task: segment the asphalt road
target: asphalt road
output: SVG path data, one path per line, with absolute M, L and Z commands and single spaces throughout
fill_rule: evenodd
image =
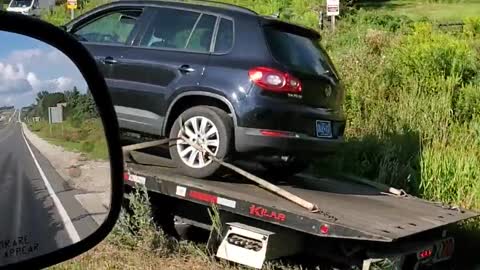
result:
M 99 227 L 84 208 L 76 201 L 75 196 L 80 192 L 70 188 L 50 164 L 46 158 L 39 153 L 37 149 L 27 141 L 23 135 L 22 126 L 18 118 L 18 111 L 11 117 L 4 118 L 0 123 L 0 260 L 0 266 L 51 252 L 79 241 L 94 232 Z

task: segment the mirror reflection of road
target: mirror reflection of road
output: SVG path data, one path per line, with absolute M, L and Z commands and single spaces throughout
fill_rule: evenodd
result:
M 12 112 L 0 115 L 0 238 L 0 266 L 24 259 L 31 256 L 37 256 L 54 251 L 60 247 L 67 246 L 86 237 L 97 229 L 98 225 L 88 214 L 75 199 L 77 191 L 69 187 L 50 164 L 46 158 L 39 153 L 37 149 L 27 141 L 23 134 L 18 111 Z

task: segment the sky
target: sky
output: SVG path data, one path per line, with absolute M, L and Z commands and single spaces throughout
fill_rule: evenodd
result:
M 62 92 L 70 90 L 75 86 L 83 93 L 87 88 L 85 80 L 73 62 L 65 55 L 55 48 L 41 41 L 25 36 L 0 30 L 0 106 L 14 106 L 18 108 L 30 105 L 35 102 L 35 98 L 38 92 L 42 91 L 57 92 Z

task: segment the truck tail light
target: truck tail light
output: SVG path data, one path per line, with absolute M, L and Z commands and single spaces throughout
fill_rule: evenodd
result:
M 418 253 L 418 257 L 420 260 L 424 260 L 430 258 L 433 254 L 433 250 L 430 248 L 423 250 L 422 251 Z
M 266 67 L 256 67 L 249 70 L 249 79 L 264 90 L 269 91 L 280 93 L 287 93 L 300 94 L 302 91 L 302 86 L 300 80 L 296 78 L 288 73 L 282 72 L 275 69 L 270 68 Z

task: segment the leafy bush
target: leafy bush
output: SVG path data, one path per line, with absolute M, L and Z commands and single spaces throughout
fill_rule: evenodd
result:
M 81 143 L 81 149 L 79 149 L 83 152 L 87 152 L 86 153 L 92 152 L 95 146 L 92 142 L 85 141 Z
M 414 23 L 409 17 L 405 16 L 397 16 L 376 12 L 367 11 L 360 9 L 354 16 L 350 16 L 345 19 L 349 25 L 361 25 L 364 27 L 366 26 L 374 28 L 380 28 L 387 31 L 391 32 L 395 32 L 402 29 L 406 29 Z
M 393 81 L 413 78 L 420 83 L 419 87 L 426 89 L 438 89 L 438 80 L 442 81 L 446 83 L 450 82 L 452 87 L 457 87 L 472 81 L 478 73 L 478 66 L 475 53 L 472 48 L 466 40 L 452 38 L 449 34 L 434 33 L 430 24 L 421 23 L 416 25 L 413 34 L 405 37 L 401 45 L 392 49 L 391 56 L 392 61 L 388 67 L 387 73 L 396 75 Z
M 334 34 L 325 31 L 323 42 L 341 73 L 347 92 L 344 106 L 347 117 L 347 141 L 343 151 L 327 160 L 319 161 L 318 170 L 348 172 L 399 187 L 427 198 L 479 209 L 480 205 L 478 166 L 480 131 L 479 111 L 480 81 L 480 43 L 465 33 L 452 34 L 439 32 L 428 22 L 407 22 L 399 28 L 389 27 L 379 19 L 376 13 L 360 10 L 355 18 L 346 18 Z
M 72 123 L 74 123 L 78 128 L 84 120 L 88 119 L 97 118 L 98 114 L 96 105 L 90 92 L 88 92 L 85 94 L 81 94 L 75 89 L 72 91 L 66 93 L 67 98 L 67 102 L 66 115 L 72 118 Z
M 464 29 L 464 34 L 470 37 L 476 37 L 480 35 L 480 17 L 475 17 L 473 18 L 469 18 L 465 19 L 464 26 L 463 31 Z
M 391 39 L 388 32 L 379 30 L 375 30 L 371 29 L 366 33 L 365 38 L 365 43 L 372 53 L 376 54 L 380 54 L 391 45 L 390 44 Z
M 455 104 L 454 109 L 454 113 L 458 122 L 465 123 L 472 121 L 476 118 L 480 118 L 480 90 L 477 84 L 468 84 L 460 89 L 458 92 L 458 97 Z

